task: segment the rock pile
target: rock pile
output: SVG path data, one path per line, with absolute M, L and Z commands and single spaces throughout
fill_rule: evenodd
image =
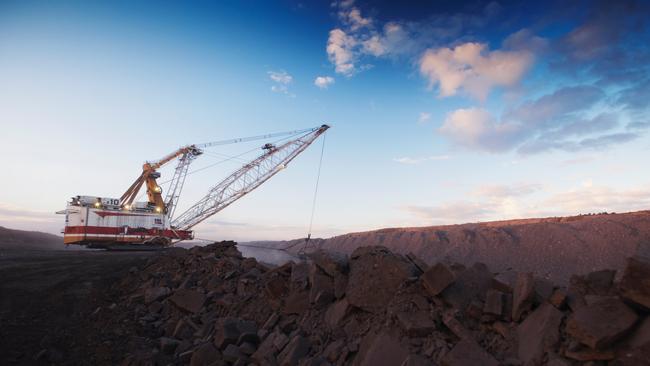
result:
M 601 271 L 582 276 L 573 276 L 567 289 L 525 273 L 491 273 L 483 263 L 468 267 L 438 263 L 430 268 L 413 256 L 396 255 L 383 247 L 360 247 L 348 258 L 336 258 L 321 252 L 313 254 L 308 261 L 270 268 L 251 258 L 243 258 L 233 242 L 222 242 L 189 250 L 175 249 L 150 260 L 147 266 L 119 283 L 124 297 L 116 302 L 125 317 L 138 320 L 131 347 L 122 364 L 199 365 L 445 365 L 650 365 L 650 261 L 639 258 L 630 259 L 619 283 L 614 283 L 615 271 Z

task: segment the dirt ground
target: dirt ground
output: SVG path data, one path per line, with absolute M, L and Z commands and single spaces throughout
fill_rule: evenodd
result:
M 111 284 L 117 279 L 128 274 L 130 269 L 141 266 L 155 253 L 145 252 L 117 252 L 67 251 L 4 251 L 0 253 L 0 365 L 61 364 L 110 364 L 111 354 L 120 350 L 120 339 L 97 339 L 98 330 L 93 329 L 92 314 L 107 310 L 115 297 L 110 291 Z M 98 342 L 104 343 L 106 354 L 97 353 Z

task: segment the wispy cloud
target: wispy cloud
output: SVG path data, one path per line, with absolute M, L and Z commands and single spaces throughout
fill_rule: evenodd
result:
M 478 203 L 466 202 L 451 202 L 435 206 L 405 206 L 401 208 L 408 213 L 417 217 L 427 222 L 436 223 L 459 223 L 463 222 L 481 220 L 485 219 L 494 213 L 494 209 Z
M 470 222 L 550 216 L 564 216 L 603 212 L 627 212 L 647 209 L 650 205 L 650 188 L 643 186 L 620 189 L 596 185 L 588 181 L 574 189 L 542 195 L 531 196 L 541 191 L 541 185 L 533 184 L 523 184 L 511 186 L 491 186 L 481 187 L 473 191 L 474 200 L 464 200 L 442 203 L 434 206 L 414 205 L 408 205 L 401 207 L 404 211 L 420 219 L 423 224 L 446 224 Z
M 0 226 L 4 226 L 10 228 L 25 230 L 43 231 L 55 234 L 59 234 L 64 225 L 64 216 L 55 214 L 54 212 L 49 212 L 32 210 L 21 207 L 0 202 Z
M 559 150 L 571 152 L 586 150 L 601 150 L 611 146 L 633 140 L 639 137 L 638 129 L 623 129 L 619 122 L 620 116 L 617 112 L 604 112 L 593 115 L 593 110 L 606 103 L 607 97 L 602 89 L 588 84 L 562 88 L 533 100 L 526 101 L 518 106 L 505 112 L 498 121 L 487 109 L 476 107 L 456 110 L 448 114 L 438 131 L 454 144 L 481 151 L 500 152 L 516 150 L 521 154 L 535 154 L 552 150 Z
M 416 157 L 417 158 L 410 157 L 406 157 L 394 158 L 393 161 L 401 164 L 414 165 L 429 161 L 433 161 L 448 160 L 450 157 L 447 155 L 438 155 L 438 156 Z
M 480 187 L 473 192 L 476 196 L 495 199 L 493 198 L 519 197 L 529 195 L 542 189 L 542 185 L 535 183 L 517 183 L 519 184 L 505 185 L 486 185 Z
M 418 119 L 418 123 L 423 124 L 431 120 L 431 113 L 425 112 L 420 112 Z
M 280 84 L 289 84 L 293 81 L 293 77 L 287 73 L 288 72 L 281 70 L 283 71 L 268 71 L 269 78 L 274 81 Z
M 289 86 L 293 81 L 293 77 L 284 70 L 278 71 L 268 71 L 267 74 L 270 80 L 275 83 L 271 87 L 271 91 L 274 92 L 284 94 L 291 96 L 295 96 L 295 94 L 289 92 Z
M 317 76 L 314 81 L 314 85 L 321 89 L 326 89 L 331 85 L 335 83 L 335 79 L 333 77 L 329 76 Z

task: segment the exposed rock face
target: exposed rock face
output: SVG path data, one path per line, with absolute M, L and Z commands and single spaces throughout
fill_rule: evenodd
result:
M 557 285 L 567 285 L 570 275 L 588 273 L 595 268 L 621 270 L 626 266 L 626 259 L 637 254 L 650 254 L 650 210 L 630 213 L 617 214 L 583 215 L 571 217 L 540 218 L 426 227 L 389 228 L 365 232 L 346 234 L 322 240 L 320 246 L 324 250 L 349 254 L 361 246 L 382 245 L 394 252 L 406 255 L 411 252 L 430 265 L 445 261 L 456 262 L 468 266 L 478 262 L 484 263 L 494 272 L 504 272 L 510 269 L 516 272 L 531 272 L 537 277 L 546 277 Z
M 628 290 L 641 278 L 629 275 L 620 286 L 614 282 L 613 271 L 600 271 L 575 277 L 569 289 L 560 288 L 528 273 L 495 276 L 483 263 L 467 267 L 455 264 L 437 264 L 428 268 L 412 256 L 407 258 L 380 247 L 366 247 L 358 249 L 349 261 L 317 253 L 304 263 L 289 263 L 272 269 L 241 256 L 231 243 L 220 243 L 162 255 L 152 260 L 138 275 L 125 278 L 119 285 L 124 295 L 118 302 L 125 306 L 114 313 L 124 318 L 107 318 L 107 324 L 122 324 L 125 319 L 138 319 L 139 328 L 121 332 L 120 339 L 132 339 L 131 353 L 125 355 L 124 365 L 148 364 L 197 365 L 385 365 L 408 366 L 444 365 L 451 366 L 484 365 L 534 366 L 539 365 L 568 366 L 589 362 L 629 365 L 642 364 L 650 350 L 650 335 L 647 310 L 638 304 L 639 294 Z M 632 267 L 626 273 L 643 272 L 638 263 L 630 262 Z M 619 290 L 628 289 L 623 303 Z

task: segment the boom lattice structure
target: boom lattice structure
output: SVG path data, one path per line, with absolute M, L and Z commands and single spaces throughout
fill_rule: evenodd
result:
M 324 125 L 298 138 L 285 143 L 281 146 L 265 145 L 265 153 L 241 168 L 217 185 L 210 189 L 207 195 L 172 221 L 172 227 L 182 230 L 188 230 L 209 217 L 222 210 L 238 199 L 255 189 L 281 170 L 323 133 L 330 127 Z

